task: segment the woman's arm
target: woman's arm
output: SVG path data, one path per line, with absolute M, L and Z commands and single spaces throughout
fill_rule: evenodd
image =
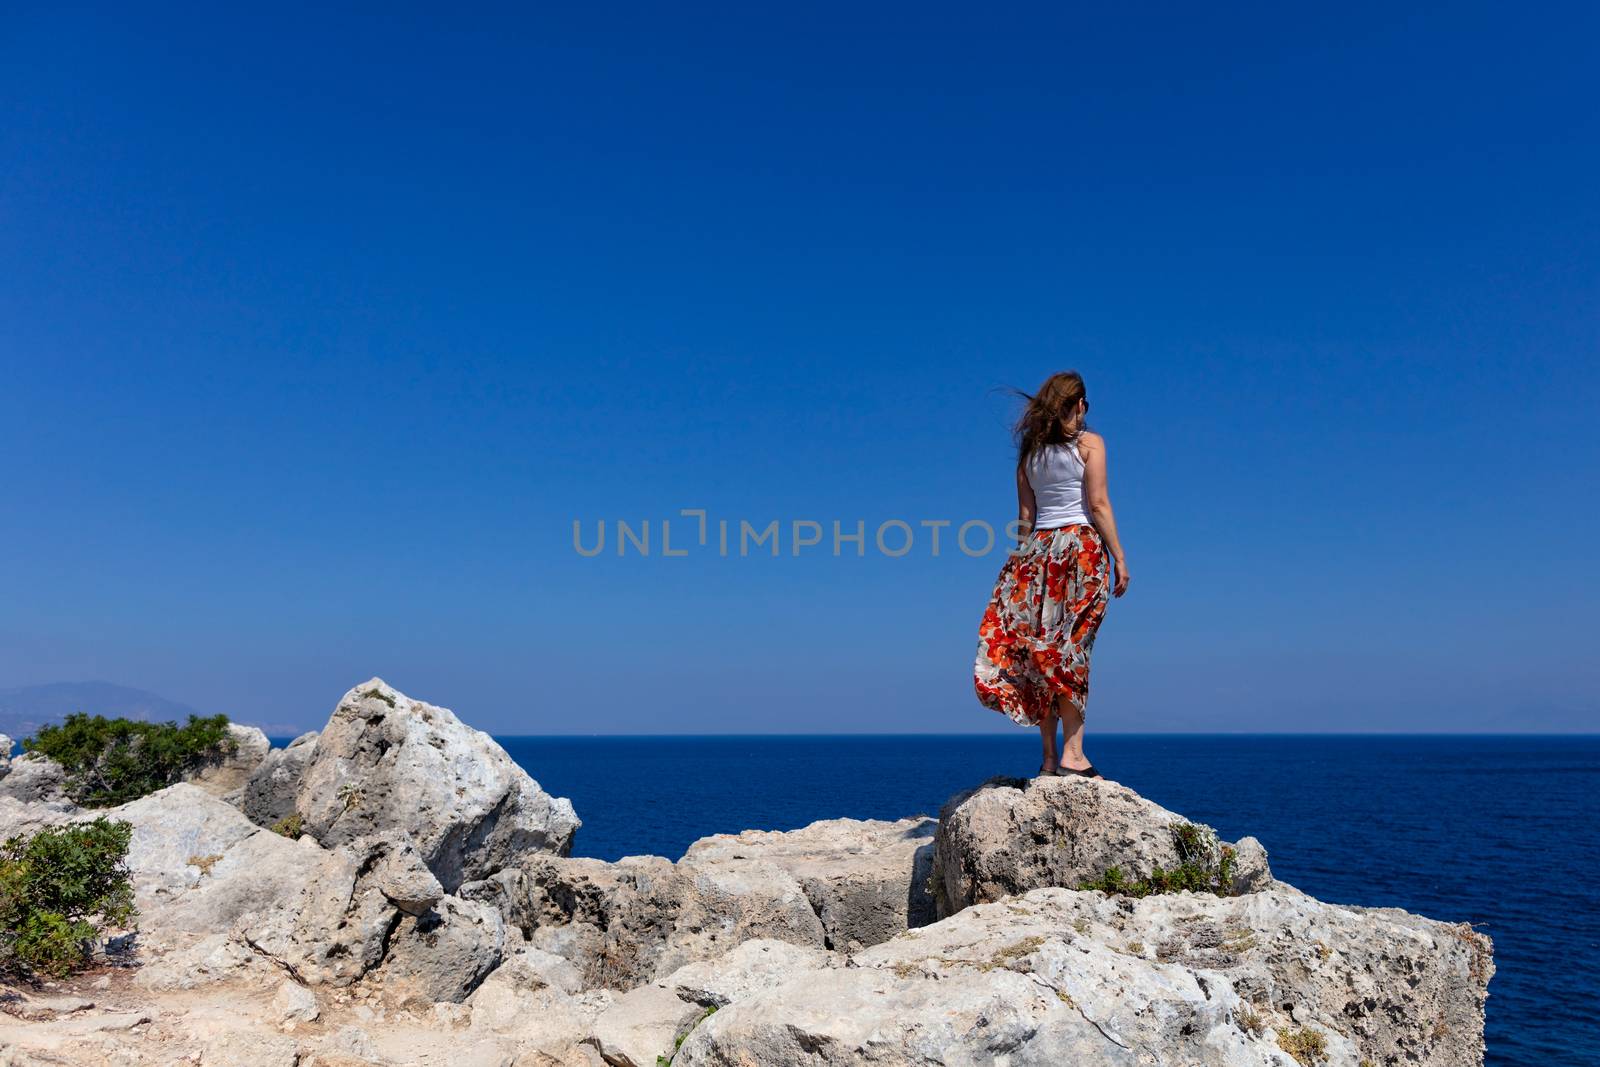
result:
M 1036 514 L 1036 505 L 1035 496 L 1024 468 L 1019 464 L 1016 474 L 1017 479 L 1019 546 L 1025 542 L 1032 529 Z
M 1080 452 L 1085 464 L 1084 483 L 1085 501 L 1093 524 L 1102 536 L 1115 564 L 1116 571 L 1114 595 L 1118 597 L 1123 595 L 1129 583 L 1129 574 L 1124 553 L 1118 538 L 1114 516 L 1107 489 L 1106 450 L 1103 438 L 1097 434 L 1085 432 L 1081 435 Z

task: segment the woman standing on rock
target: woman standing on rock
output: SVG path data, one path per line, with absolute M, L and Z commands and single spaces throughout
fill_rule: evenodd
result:
M 1130 580 L 1107 491 L 1105 441 L 1084 425 L 1088 404 L 1082 376 L 1072 371 L 1051 375 L 1031 397 L 1015 426 L 1018 451 L 1016 473 L 1021 541 L 1003 565 L 981 623 L 974 675 L 979 702 L 1023 725 L 1039 727 L 1042 743 L 1041 774 L 1102 777 L 1083 754 L 1082 740 L 1091 651 L 1109 599 L 1125 593 Z M 1056 721 L 1063 727 L 1063 749 L 1057 757 Z M 1115 585 L 1111 584 L 1110 561 L 1115 561 Z

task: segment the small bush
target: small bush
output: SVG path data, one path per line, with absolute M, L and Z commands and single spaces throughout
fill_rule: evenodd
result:
M 12 837 L 0 847 L 0 969 L 63 976 L 87 962 L 93 941 L 100 936 L 101 924 L 126 928 L 136 915 L 131 882 L 125 860 L 132 829 L 130 823 L 99 818 L 85 824 L 46 829 L 27 837 Z
M 184 727 L 172 722 L 150 723 L 121 718 L 113 719 L 79 713 L 70 714 L 62 724 L 43 727 L 36 736 L 23 741 L 24 750 L 46 756 L 61 764 L 66 773 L 65 790 L 74 802 L 85 807 L 105 807 L 131 801 L 172 784 L 205 760 L 237 749 L 237 742 L 229 735 L 226 715 L 206 717 L 190 715 Z
M 1278 1031 L 1276 1036 L 1279 1047 L 1300 1063 L 1309 1067 L 1323 1059 L 1326 1053 L 1326 1039 L 1322 1033 L 1305 1027 L 1290 1031 Z
M 1139 898 L 1151 895 L 1186 891 L 1211 893 L 1221 896 L 1231 895 L 1235 853 L 1231 847 L 1219 845 L 1209 827 L 1183 823 L 1175 826 L 1172 831 L 1175 846 L 1183 860 L 1171 871 L 1155 866 L 1147 878 L 1131 881 L 1119 866 L 1111 866 L 1098 878 L 1080 882 L 1076 888 L 1080 890 L 1093 890 Z M 1210 858 L 1214 855 L 1220 857 L 1214 862 Z
M 284 817 L 273 824 L 270 829 L 280 835 L 292 839 L 296 839 L 301 835 L 303 828 L 303 816 L 297 811 Z

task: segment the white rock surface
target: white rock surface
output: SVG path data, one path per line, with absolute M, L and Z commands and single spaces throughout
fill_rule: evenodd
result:
M 1030 779 L 996 777 L 950 798 L 942 807 L 935 842 L 933 885 L 937 914 L 947 916 L 971 904 L 992 901 L 1044 886 L 1073 888 L 1118 866 L 1130 881 L 1146 877 L 1157 867 L 1170 871 L 1188 859 L 1175 841 L 1174 828 L 1189 825 L 1189 820 L 1146 799 L 1124 785 L 1103 779 L 1044 776 Z M 1234 848 L 1236 864 L 1243 859 L 1248 866 L 1235 880 L 1239 888 L 1260 888 L 1272 883 L 1264 849 L 1253 840 L 1242 849 Z M 1222 843 L 1214 841 L 1203 861 L 1215 867 L 1219 860 Z
M 688 847 L 683 860 L 702 862 L 729 859 L 760 859 L 783 868 L 798 882 L 822 923 L 828 948 L 849 949 L 879 943 L 911 927 L 925 925 L 934 919 L 934 900 L 927 886 L 932 869 L 937 819 L 921 816 L 897 820 L 824 819 L 792 831 L 747 830 L 737 834 L 720 834 L 699 839 Z
M 305 818 L 305 830 L 328 847 L 387 830 L 404 830 L 447 893 L 467 881 L 484 878 L 532 853 L 568 854 L 580 823 L 568 799 L 549 796 L 486 734 L 463 724 L 450 710 L 410 699 L 376 677 L 348 691 L 315 741 L 296 796 L 295 807 Z

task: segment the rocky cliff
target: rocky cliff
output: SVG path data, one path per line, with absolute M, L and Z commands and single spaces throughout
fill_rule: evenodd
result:
M 1230 843 L 1110 781 L 993 778 L 949 799 L 936 819 L 824 820 L 790 832 L 753 830 L 698 840 L 679 859 L 636 855 L 611 863 L 570 855 L 580 823 L 568 800 L 550 796 L 485 734 L 372 678 L 343 696 L 324 729 L 273 751 L 247 737 L 227 765 L 108 812 L 83 813 L 61 797 L 50 765 L 31 756 L 0 767 L 0 837 L 104 813 L 134 825 L 129 861 L 141 914 L 137 931 L 108 939 L 99 966 L 65 984 L 8 986 L 0 1003 L 0 1064 L 354 1065 L 359 1064 L 676 1067 L 880 1064 L 1481 1065 L 1484 1005 L 1493 966 L 1489 939 L 1471 929 L 1396 911 L 1324 904 L 1273 878 L 1264 848 L 1252 838 Z

